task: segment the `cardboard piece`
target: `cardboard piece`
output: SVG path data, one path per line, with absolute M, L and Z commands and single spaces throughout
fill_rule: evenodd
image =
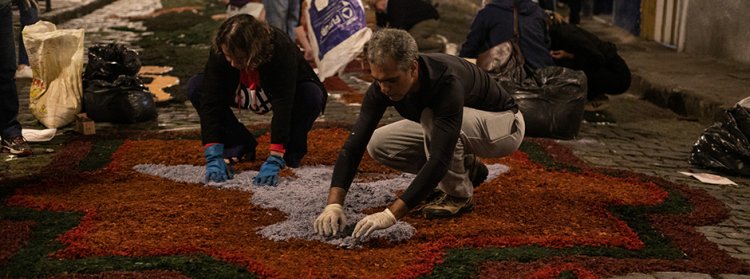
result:
M 95 126 L 95 122 L 91 119 L 87 117 L 86 113 L 81 113 L 77 115 L 76 116 L 76 131 L 84 135 L 91 135 L 95 134 L 96 130 Z

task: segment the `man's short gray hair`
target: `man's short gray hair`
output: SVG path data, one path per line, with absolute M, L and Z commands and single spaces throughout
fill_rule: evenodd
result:
M 401 70 L 408 70 L 414 60 L 418 59 L 418 48 L 415 40 L 409 33 L 403 30 L 386 28 L 375 33 L 367 44 L 367 59 L 370 64 L 379 65 L 384 65 L 387 57 L 393 59 Z

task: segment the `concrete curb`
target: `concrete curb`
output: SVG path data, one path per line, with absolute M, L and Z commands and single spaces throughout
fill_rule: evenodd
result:
M 603 39 L 617 44 L 618 51 L 631 69 L 632 77 L 630 92 L 654 104 L 671 110 L 689 119 L 694 119 L 708 125 L 723 118 L 726 109 L 732 108 L 738 101 L 749 95 L 746 88 L 750 88 L 750 66 L 734 61 L 720 60 L 709 56 L 679 52 L 655 42 L 634 36 L 617 27 L 598 20 L 583 20 L 581 27 Z
M 686 118 L 696 120 L 702 123 L 709 124 L 719 120 L 723 118 L 725 110 L 730 108 L 730 106 L 709 100 L 694 90 L 674 87 L 655 80 L 647 75 L 632 73 L 631 91 L 637 93 L 639 97 L 661 107 L 667 108 L 678 114 L 685 116 Z
M 45 13 L 40 14 L 40 19 L 51 22 L 55 24 L 59 24 L 72 19 L 86 15 L 94 11 L 115 1 L 116 0 L 92 0 L 85 3 L 71 7 L 60 9 L 54 9 L 54 5 L 52 11 Z

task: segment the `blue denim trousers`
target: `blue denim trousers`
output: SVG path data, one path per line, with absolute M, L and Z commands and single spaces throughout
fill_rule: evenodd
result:
M 294 30 L 299 23 L 300 19 L 300 12 L 301 0 L 262 0 L 266 14 L 266 22 L 270 25 L 278 28 L 287 33 L 292 40 L 295 41 L 295 35 Z
M 15 82 L 15 72 L 17 67 L 16 60 L 16 53 L 13 32 L 11 5 L 5 5 L 0 8 L 0 137 L 5 138 L 15 137 L 21 134 L 21 128 L 20 124 L 17 120 L 17 116 L 19 109 L 18 95 Z
M 18 5 L 19 9 L 21 31 L 19 31 L 18 43 L 19 57 L 18 64 L 29 65 L 29 59 L 25 47 L 23 40 L 22 33 L 23 27 L 34 24 L 39 21 L 38 12 L 38 8 L 34 6 L 29 7 L 25 7 L 22 3 Z

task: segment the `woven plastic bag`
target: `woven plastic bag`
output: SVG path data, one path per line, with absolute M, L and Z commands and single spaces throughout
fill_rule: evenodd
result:
M 307 0 L 309 8 L 304 12 L 309 14 L 307 23 L 312 29 L 308 36 L 312 46 L 318 71 L 318 75 L 321 80 L 336 74 L 361 53 L 365 45 L 372 35 L 372 31 L 366 26 L 364 6 L 360 0 Z
M 29 107 L 32 113 L 43 125 L 49 128 L 56 128 L 64 126 L 74 121 L 75 117 L 81 110 L 82 86 L 81 74 L 83 69 L 84 29 L 64 30 L 58 30 L 54 24 L 46 21 L 40 21 L 23 29 L 23 38 L 33 75 L 30 91 Z

